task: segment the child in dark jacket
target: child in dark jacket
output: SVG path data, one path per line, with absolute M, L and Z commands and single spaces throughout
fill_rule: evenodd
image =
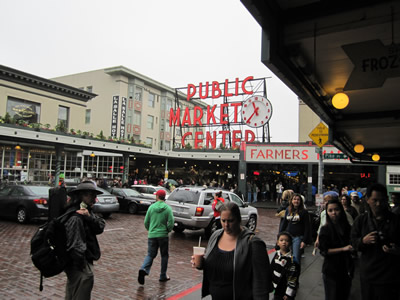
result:
M 292 240 L 292 236 L 287 232 L 279 232 L 277 239 L 277 246 L 279 249 L 276 253 L 271 262 L 271 266 L 273 274 L 272 278 L 274 290 L 274 300 L 288 300 L 295 299 L 298 283 L 300 273 L 300 269 L 299 264 L 295 262 L 291 251 Z

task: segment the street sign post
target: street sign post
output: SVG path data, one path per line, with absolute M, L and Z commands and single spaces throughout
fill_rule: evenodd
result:
M 329 130 L 321 121 L 312 131 L 309 135 L 309 136 L 314 142 L 316 144 L 320 147 L 321 147 L 328 142 L 329 138 Z

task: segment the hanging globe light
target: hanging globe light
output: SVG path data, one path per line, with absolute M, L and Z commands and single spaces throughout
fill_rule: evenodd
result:
M 379 154 L 376 154 L 376 153 L 372 155 L 372 160 L 375 161 L 379 161 L 380 159 L 380 158 Z
M 337 109 L 343 109 L 348 106 L 349 102 L 349 98 L 345 93 L 341 92 L 339 92 L 334 95 L 332 99 L 332 105 Z
M 364 146 L 361 144 L 356 144 L 354 147 L 354 151 L 357 153 L 362 153 L 364 150 Z

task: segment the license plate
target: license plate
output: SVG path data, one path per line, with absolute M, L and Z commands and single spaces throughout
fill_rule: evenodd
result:
M 175 212 L 183 212 L 184 210 L 184 208 L 182 207 L 176 207 L 175 210 Z

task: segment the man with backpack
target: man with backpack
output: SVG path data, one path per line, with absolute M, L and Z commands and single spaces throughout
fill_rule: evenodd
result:
M 92 211 L 92 208 L 96 200 L 97 195 L 103 193 L 96 189 L 95 183 L 90 181 L 85 181 L 76 186 L 78 187 L 69 193 L 70 199 L 65 210 L 68 212 L 76 211 L 70 215 L 66 216 L 65 224 L 65 228 L 67 240 L 67 251 L 71 259 L 64 270 L 67 276 L 66 294 L 65 299 L 84 300 L 90 300 L 94 282 L 93 267 L 93 262 L 99 259 L 101 254 L 99 245 L 96 236 L 104 231 L 105 223 L 104 219 L 94 215 Z

